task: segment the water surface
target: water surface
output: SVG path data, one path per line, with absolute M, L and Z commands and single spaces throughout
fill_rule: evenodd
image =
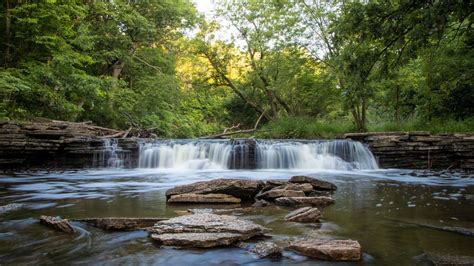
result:
M 258 259 L 246 251 L 238 248 L 192 249 L 159 248 L 142 232 L 108 232 L 78 223 L 79 235 L 66 235 L 40 225 L 36 219 L 41 215 L 57 215 L 69 218 L 102 217 L 172 217 L 184 214 L 189 205 L 166 205 L 164 193 L 166 189 L 179 185 L 216 178 L 285 179 L 298 174 L 315 176 L 335 183 L 340 188 L 333 194 L 336 204 L 323 209 L 323 219 L 320 227 L 284 222 L 283 217 L 291 210 L 283 207 L 274 207 L 248 212 L 238 210 L 232 213 L 273 229 L 270 235 L 274 241 L 285 241 L 294 237 L 314 237 L 318 238 L 355 239 L 361 243 L 364 253 L 363 263 L 378 265 L 426 264 L 425 256 L 474 256 L 474 237 L 419 226 L 415 224 L 428 224 L 438 226 L 453 226 L 474 229 L 474 178 L 457 175 L 446 177 L 411 177 L 406 170 L 341 171 L 331 170 L 257 170 L 251 171 L 231 170 L 121 169 L 105 169 L 56 172 L 37 172 L 6 174 L 0 175 L 0 205 L 11 203 L 25 203 L 29 207 L 0 215 L 0 262 L 7 264 L 57 264 L 61 263 L 84 264 L 100 264 L 219 265 L 239 264 L 254 265 L 309 265 L 344 264 L 318 261 L 289 252 L 280 260 Z M 226 206 L 197 206 L 224 208 Z

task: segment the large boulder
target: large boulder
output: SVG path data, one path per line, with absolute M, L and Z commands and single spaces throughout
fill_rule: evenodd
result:
M 172 195 L 168 200 L 169 203 L 240 203 L 241 199 L 230 195 L 222 194 L 205 194 L 185 193 L 187 194 Z
M 317 208 L 307 207 L 303 207 L 291 212 L 286 216 L 285 217 L 285 221 L 289 221 L 307 223 L 318 222 L 321 217 L 321 213 Z
M 337 186 L 332 183 L 314 178 L 315 177 L 303 176 L 294 176 L 290 178 L 288 182 L 293 183 L 308 183 L 312 185 L 314 189 L 319 190 L 336 190 Z
M 235 216 L 204 213 L 183 216 L 174 218 L 168 220 L 157 222 L 149 231 L 151 238 L 157 241 L 159 244 L 169 246 L 186 246 L 202 248 L 206 248 L 218 246 L 229 245 L 235 242 L 249 239 L 255 236 L 260 236 L 269 231 L 269 229 L 249 221 L 237 218 Z
M 262 189 L 264 185 L 263 181 L 248 180 L 238 179 L 216 179 L 214 180 L 198 182 L 192 184 L 180 186 L 174 188 L 166 191 L 166 195 L 167 199 L 174 195 L 193 193 L 194 194 L 224 194 L 233 196 L 241 199 L 245 201 L 253 200 L 254 196 Z
M 270 190 L 256 196 L 259 199 L 271 200 L 282 197 L 304 197 L 305 193 L 302 191 L 295 190 L 277 189 L 272 189 Z
M 334 199 L 330 197 L 321 196 L 319 197 L 281 197 L 276 199 L 275 202 L 277 205 L 290 206 L 288 207 L 308 206 L 319 206 L 323 207 L 331 204 L 334 203 Z
M 315 239 L 311 240 L 300 240 L 290 241 L 288 248 L 289 249 L 306 256 L 320 259 L 324 260 L 339 261 L 358 261 L 362 258 L 362 253 L 361 246 L 358 241 L 352 240 L 320 240 Z

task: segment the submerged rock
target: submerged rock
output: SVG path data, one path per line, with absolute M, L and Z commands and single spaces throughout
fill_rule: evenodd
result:
M 9 212 L 17 210 L 25 207 L 25 204 L 23 204 L 11 203 L 6 205 L 0 206 L 0 214 Z
M 257 200 L 252 206 L 252 207 L 259 208 L 265 207 L 270 205 L 270 203 L 268 201 L 264 200 Z
M 318 222 L 321 217 L 321 213 L 317 208 L 307 207 L 303 207 L 291 212 L 286 216 L 285 217 L 285 221 L 300 222 L 305 223 Z
M 250 252 L 254 253 L 260 258 L 281 258 L 283 249 L 274 243 L 272 242 L 264 241 L 266 242 L 258 242 L 254 247 L 250 249 Z
M 151 238 L 155 240 L 160 244 L 170 246 L 187 246 L 203 248 L 207 248 L 216 246 L 229 245 L 235 242 L 249 239 L 255 236 L 259 236 L 269 231 L 269 229 L 249 221 L 240 219 L 234 216 L 226 215 L 206 214 L 195 214 L 178 217 L 163 221 L 157 222 L 149 231 Z
M 83 222 L 92 225 L 92 226 L 106 230 L 110 230 L 123 231 L 144 229 L 148 228 L 152 226 L 157 222 L 167 219 L 163 218 L 118 218 L 112 217 L 110 218 L 94 218 L 74 219 L 74 221 Z
M 326 206 L 331 204 L 334 203 L 334 199 L 330 197 L 321 196 L 319 197 L 285 197 L 277 198 L 275 201 L 276 204 L 280 205 L 293 207 L 298 206 Z
M 272 189 L 268 191 L 256 196 L 258 199 L 262 199 L 271 200 L 282 197 L 304 197 L 305 195 L 306 194 L 302 191 L 293 190 L 277 189 Z
M 324 260 L 339 261 L 359 261 L 362 256 L 362 252 L 361 247 L 358 241 L 352 240 L 300 240 L 290 241 L 288 248 L 289 249 L 303 255 L 320 259 Z
M 40 223 L 44 225 L 48 226 L 59 231 L 66 232 L 64 233 L 72 234 L 75 232 L 74 228 L 70 224 L 68 219 L 63 219 L 60 217 L 44 216 L 44 215 L 40 217 Z
M 288 182 L 293 183 L 308 183 L 312 185 L 314 189 L 319 190 L 336 190 L 337 186 L 332 183 L 307 176 L 294 176 L 290 178 Z
M 168 200 L 169 203 L 240 203 L 241 199 L 230 195 L 222 194 L 203 194 L 185 193 L 187 194 L 172 195 Z
M 167 199 L 174 195 L 185 194 L 189 193 L 198 194 L 224 194 L 233 196 L 241 199 L 242 200 L 253 200 L 254 196 L 262 189 L 264 185 L 263 181 L 248 180 L 236 179 L 214 179 L 216 180 L 204 181 L 195 183 L 176 187 L 165 192 Z

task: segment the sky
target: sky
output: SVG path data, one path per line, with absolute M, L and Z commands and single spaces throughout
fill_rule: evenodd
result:
M 212 17 L 212 11 L 213 11 L 215 7 L 214 2 L 213 0 L 193 0 L 194 5 L 195 4 L 198 11 L 206 15 L 207 19 L 208 18 Z

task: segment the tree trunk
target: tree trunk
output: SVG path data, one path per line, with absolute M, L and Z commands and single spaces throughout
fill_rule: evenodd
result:
M 395 120 L 398 128 L 400 125 L 400 87 L 397 83 L 396 88 L 395 106 Z
M 10 60 L 10 50 L 11 42 L 10 44 L 11 38 L 11 17 L 10 6 L 10 2 L 11 1 L 7 0 L 5 2 L 6 6 L 5 23 L 5 48 L 4 67 L 7 68 Z

